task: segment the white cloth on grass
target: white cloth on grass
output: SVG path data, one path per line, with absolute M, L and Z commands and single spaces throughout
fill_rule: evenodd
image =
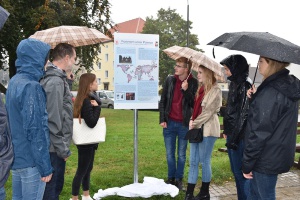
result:
M 97 200 L 99 200 L 104 197 L 114 195 L 126 197 L 139 197 L 148 198 L 155 195 L 165 195 L 165 196 L 169 195 L 173 197 L 177 196 L 179 192 L 178 188 L 175 186 L 170 184 L 166 184 L 163 179 L 159 179 L 151 177 L 144 177 L 144 182 L 142 183 L 135 183 L 121 187 L 121 188 L 117 187 L 105 189 L 106 190 L 99 189 L 97 193 L 94 194 L 93 198 Z

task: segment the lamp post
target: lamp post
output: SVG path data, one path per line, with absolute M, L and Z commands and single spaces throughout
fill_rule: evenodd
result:
M 187 0 L 187 47 L 189 47 L 189 0 Z

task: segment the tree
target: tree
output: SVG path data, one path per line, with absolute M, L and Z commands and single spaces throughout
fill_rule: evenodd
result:
M 159 83 L 161 86 L 168 75 L 174 73 L 173 65 L 175 65 L 175 61 L 169 58 L 162 50 L 163 50 L 174 45 L 182 46 L 186 46 L 187 40 L 187 32 L 186 28 L 188 23 L 180 15 L 176 13 L 176 9 L 172 9 L 168 8 L 167 10 L 163 9 L 160 9 L 157 14 L 157 19 L 155 19 L 151 16 L 146 18 L 146 21 L 142 33 L 151 34 L 158 34 L 160 39 L 159 62 L 159 67 L 160 65 L 159 72 L 160 76 L 159 77 Z M 198 51 L 201 50 L 197 48 L 196 45 L 199 45 L 198 36 L 194 34 L 190 34 L 189 39 L 189 47 Z M 189 22 L 189 30 L 193 29 L 192 28 L 192 22 Z
M 3 69 L 3 63 L 9 63 L 9 73 L 11 78 L 16 72 L 15 66 L 16 54 L 16 50 L 17 46 L 21 40 L 26 38 L 38 31 L 62 25 L 71 25 L 92 27 L 104 33 L 108 34 L 108 29 L 112 27 L 112 24 L 110 16 L 110 3 L 106 0 L 0 0 L 0 5 L 6 9 L 10 14 L 9 18 L 0 33 L 0 69 Z M 79 65 L 89 70 L 91 69 L 101 44 L 92 45 L 76 48 L 77 56 L 80 61 Z M 1 83 L 0 86 L 0 91 L 5 93 L 6 89 Z

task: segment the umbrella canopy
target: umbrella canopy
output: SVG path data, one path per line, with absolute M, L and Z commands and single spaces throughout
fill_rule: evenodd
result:
M 10 13 L 6 11 L 3 7 L 0 6 L 0 30 L 1 30 L 7 19 L 10 14 Z
M 95 29 L 86 27 L 87 26 L 58 26 L 60 27 L 56 27 L 40 31 L 38 31 L 34 34 L 30 36 L 30 38 L 34 38 L 42 41 L 51 45 L 51 48 L 54 48 L 57 44 L 62 43 L 67 43 L 72 45 L 75 47 L 95 44 L 107 41 L 108 41 L 112 40 L 99 31 Z
M 231 33 L 225 33 L 215 39 L 207 44 L 210 45 L 219 46 L 227 48 L 233 50 L 237 50 L 241 51 L 255 54 L 273 59 L 278 61 L 290 63 L 300 64 L 300 47 L 284 39 L 271 34 L 267 32 L 233 32 Z
M 197 67 L 200 65 L 202 65 L 211 70 L 218 76 L 222 79 L 223 75 L 222 70 L 222 66 L 218 63 L 212 59 L 208 57 L 204 54 L 198 51 L 191 49 L 187 47 L 183 47 L 177 46 L 176 45 L 163 50 L 170 58 L 176 60 L 181 57 L 184 57 L 192 61 L 193 65 L 192 67 Z

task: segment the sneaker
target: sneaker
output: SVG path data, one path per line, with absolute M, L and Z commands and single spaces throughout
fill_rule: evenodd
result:
M 186 191 L 186 188 L 184 188 L 182 179 L 178 179 L 180 180 L 176 180 L 175 185 L 179 190 L 180 191 Z
M 94 200 L 94 199 L 90 197 L 90 196 L 91 195 L 87 196 L 82 195 L 82 200 Z
M 170 184 L 175 185 L 175 178 L 168 178 L 167 181 L 165 181 L 166 184 Z

